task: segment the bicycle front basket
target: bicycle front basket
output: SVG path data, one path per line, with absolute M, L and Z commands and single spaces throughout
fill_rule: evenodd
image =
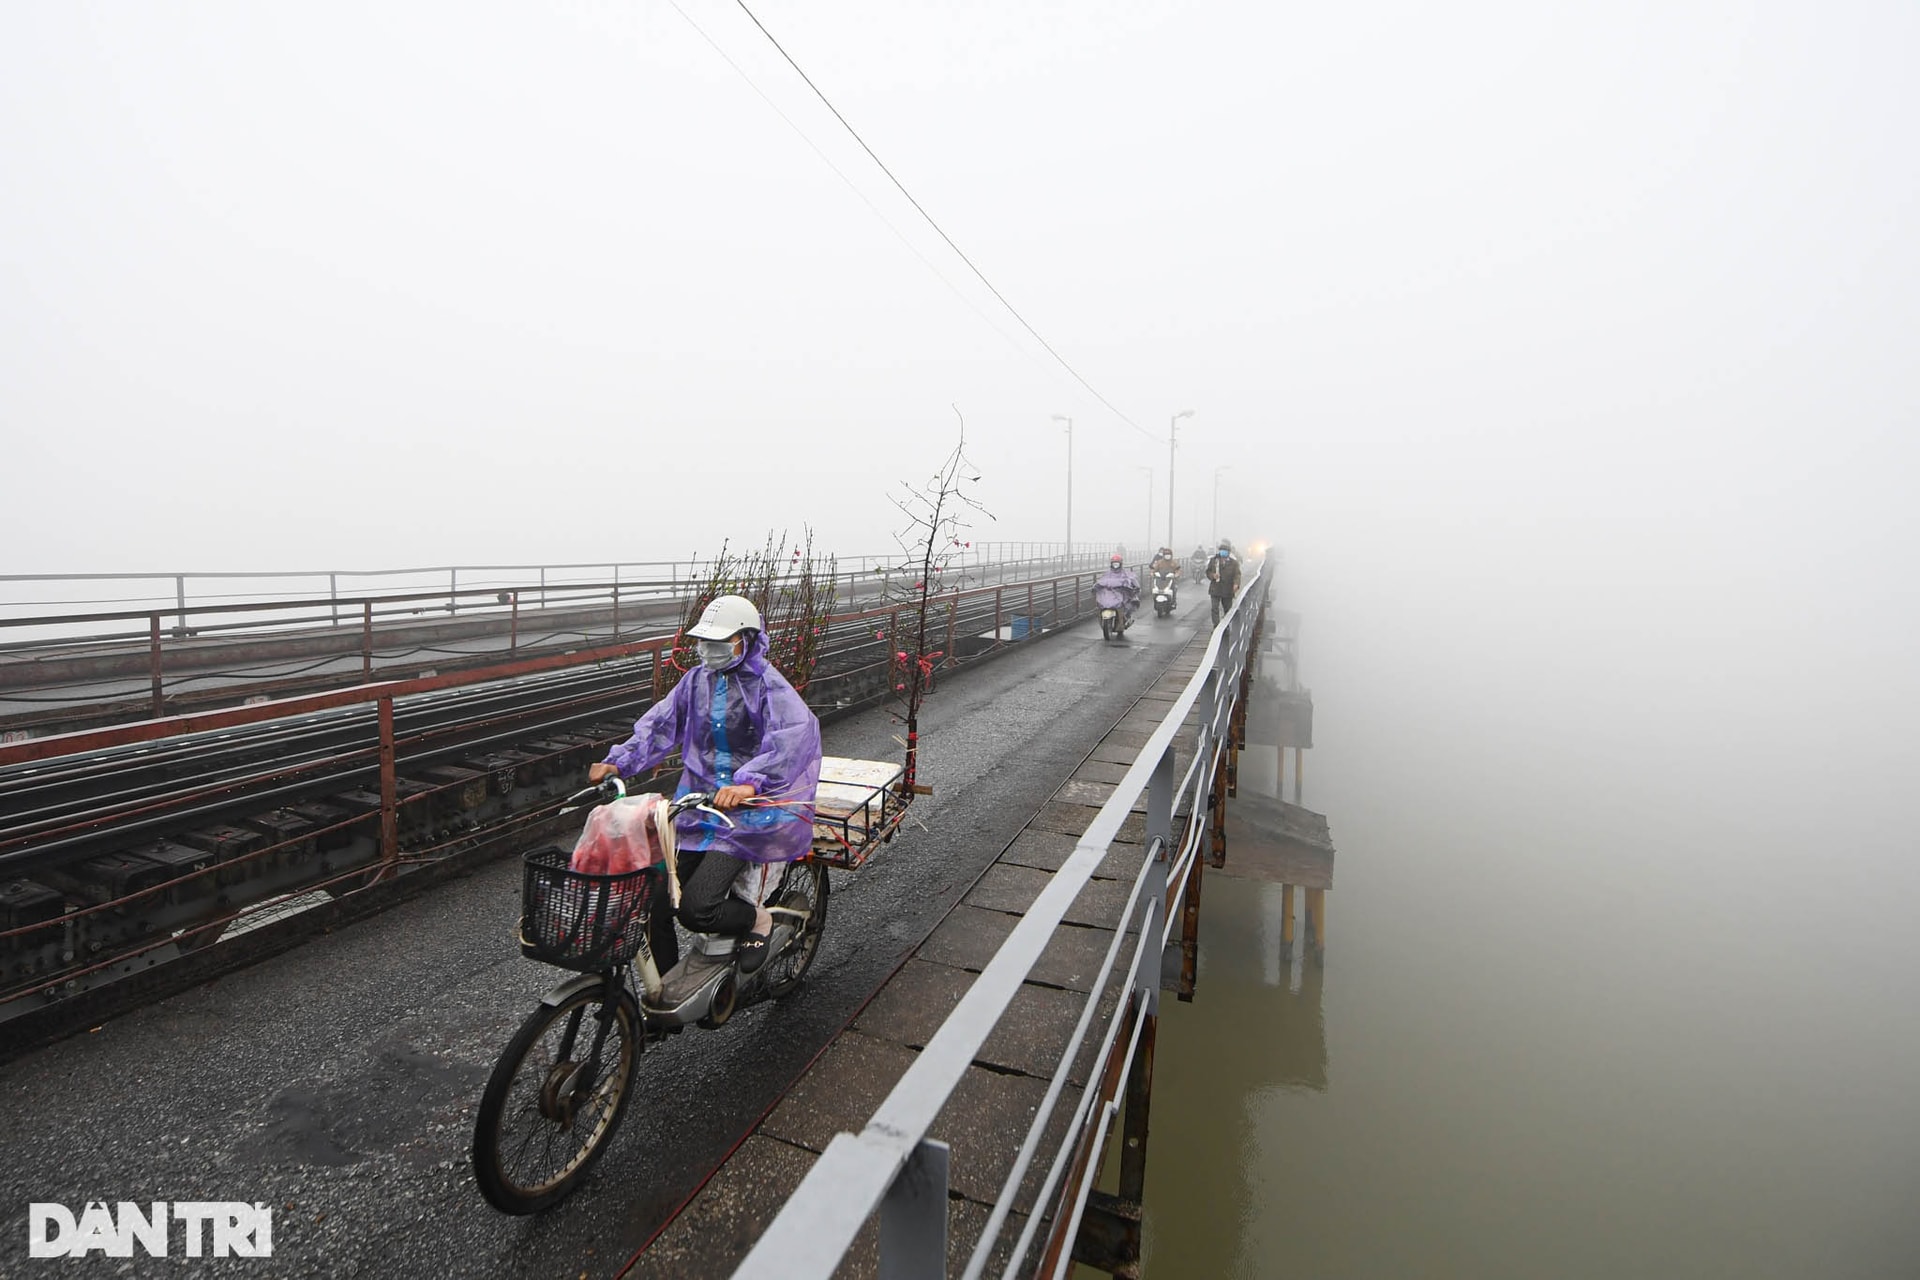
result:
M 524 956 L 546 963 L 592 973 L 631 962 L 646 935 L 650 914 L 664 888 L 664 867 L 654 866 L 616 875 L 591 875 L 570 870 L 568 853 L 556 847 L 531 852 L 524 857 L 523 913 L 520 936 Z

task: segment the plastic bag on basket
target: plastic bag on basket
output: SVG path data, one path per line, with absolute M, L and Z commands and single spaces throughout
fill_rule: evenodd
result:
M 672 820 L 663 797 L 649 793 L 629 797 L 592 809 L 570 859 L 570 869 L 584 874 L 605 875 L 625 874 L 666 861 L 673 836 Z
M 569 861 L 570 871 L 595 876 L 628 876 L 663 863 L 672 866 L 674 830 L 670 806 L 664 798 L 650 793 L 627 798 L 592 809 Z M 650 905 L 644 899 L 649 876 L 605 883 L 593 891 L 576 881 L 566 901 L 557 904 L 564 936 L 583 940 L 601 937 L 608 930 L 623 931 L 634 912 Z

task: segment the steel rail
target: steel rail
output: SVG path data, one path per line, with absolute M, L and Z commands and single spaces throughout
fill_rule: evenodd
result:
M 362 783 L 371 777 L 373 747 L 362 744 L 373 717 L 369 708 L 344 706 L 260 723 L 218 727 L 189 735 L 104 748 L 92 754 L 0 769 L 0 799 L 13 801 L 13 820 L 0 830 L 0 866 L 18 872 L 83 856 L 93 846 L 141 837 Z M 664 648 L 597 664 L 471 687 L 455 687 L 396 697 L 396 761 L 412 768 L 526 736 L 570 727 L 582 719 L 613 711 L 634 699 L 633 683 L 646 680 Z M 981 588 L 934 598 L 929 605 L 935 624 L 973 626 L 1004 613 L 1006 588 Z M 820 659 L 829 668 L 848 655 L 889 652 L 900 639 L 882 630 L 875 639 L 828 645 Z M 910 607 L 896 602 L 834 617 L 840 631 L 884 618 L 895 628 Z M 884 659 L 846 672 L 830 672 L 816 679 L 821 685 L 886 666 Z M 1070 580 L 1069 599 L 1079 612 L 1079 574 L 1034 584 L 1043 589 Z M 102 805 L 98 792 L 111 789 L 113 802 Z M 174 776 L 193 770 L 190 782 Z M 506 725 L 497 733 L 476 731 Z M 269 764 L 257 758 L 271 750 Z
M 106 743 L 86 755 L 48 755 L 0 766 L 0 802 L 41 796 L 30 831 L 14 824 L 0 870 L 17 871 L 83 859 L 92 847 L 136 841 L 341 790 L 388 773 L 555 731 L 578 732 L 584 722 L 645 701 L 674 638 L 662 636 L 569 657 L 567 664 L 520 662 L 501 680 L 498 669 L 461 678 L 378 682 L 348 700 L 312 696 L 209 715 L 169 718 L 168 734 L 132 726 L 64 737 Z M 945 667 L 1003 650 L 1020 631 L 1002 627 L 1011 609 L 1034 612 L 1030 635 L 1065 625 L 1086 612 L 1081 573 L 950 592 L 929 599 L 925 648 Z M 47 992 L 106 971 L 180 938 L 277 910 L 305 892 L 428 861 L 441 849 L 459 851 L 541 818 L 550 805 L 500 815 L 426 847 L 395 846 L 390 830 L 379 835 L 382 859 L 320 880 L 310 880 L 213 920 L 195 916 L 153 938 L 110 943 L 108 953 L 78 969 L 61 967 L 14 995 Z M 859 702 L 874 697 L 873 675 L 893 662 L 920 604 L 887 600 L 829 620 L 835 634 L 822 648 L 815 688 L 845 682 Z M 175 902 L 175 890 L 349 827 L 367 830 L 382 814 L 369 811 L 158 882 L 119 896 L 103 886 L 85 891 L 88 905 L 6 931 L 0 937 L 26 936 L 145 901 Z M 187 772 L 192 779 L 160 778 L 144 785 L 113 812 L 99 812 L 97 795 L 80 804 L 71 795 L 77 785 Z M 396 814 L 470 783 L 453 779 L 387 801 L 388 824 Z M 393 705 L 383 745 L 365 742 L 375 708 L 367 702 Z M 52 833 L 39 823 L 62 803 L 76 821 Z M 952 642 L 975 630 L 986 644 L 964 658 Z M 863 629 L 884 620 L 870 640 Z

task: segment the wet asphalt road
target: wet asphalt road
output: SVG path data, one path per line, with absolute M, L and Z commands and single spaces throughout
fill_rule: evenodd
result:
M 916 803 L 908 829 L 858 873 L 834 873 L 827 934 L 807 982 L 786 1001 L 749 1008 L 719 1031 L 690 1030 L 647 1048 L 631 1104 L 612 1148 L 572 1199 L 538 1218 L 508 1218 L 484 1204 L 467 1163 L 473 1114 L 494 1058 L 546 988 L 567 975 L 522 959 L 512 936 L 519 909 L 519 862 L 503 859 L 414 902 L 0 1068 L 0 1275 L 182 1275 L 213 1271 L 282 1276 L 610 1277 L 656 1231 L 921 940 L 1206 619 L 1205 598 L 1192 592 L 1175 620 L 1140 619 L 1125 645 L 1103 644 L 1091 623 L 943 680 L 922 711 L 922 776 L 936 791 Z M 255 1200 L 275 1207 L 271 1261 L 192 1262 L 156 1259 L 31 1261 L 26 1248 L 29 1202 Z M 881 711 L 827 726 L 828 753 L 881 759 L 899 755 L 898 727 Z

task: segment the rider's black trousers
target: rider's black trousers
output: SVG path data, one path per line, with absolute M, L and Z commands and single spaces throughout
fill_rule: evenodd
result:
M 677 862 L 682 894 L 678 917 L 680 924 L 694 932 L 739 936 L 751 932 L 757 914 L 753 906 L 730 893 L 742 868 L 750 864 L 726 854 L 710 850 L 680 850 Z M 679 946 L 671 912 L 656 911 L 649 923 L 649 943 L 657 966 L 664 973 L 679 961 Z

